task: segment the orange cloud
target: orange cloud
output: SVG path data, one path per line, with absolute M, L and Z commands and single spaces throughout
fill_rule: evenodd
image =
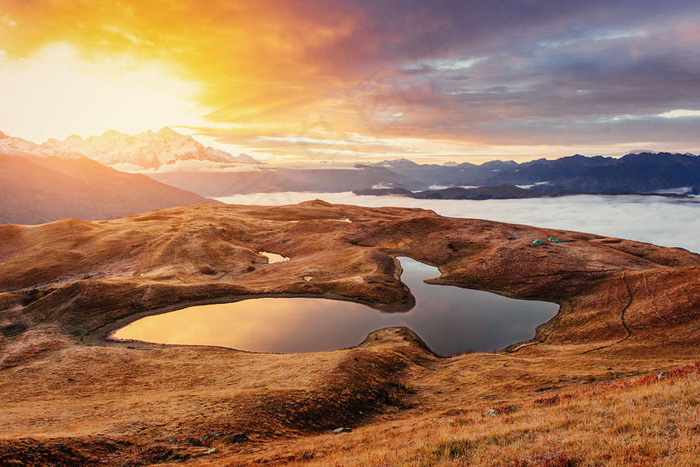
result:
M 307 136 L 346 141 L 353 135 L 389 142 L 368 143 L 354 139 L 354 144 L 379 154 L 387 145 L 397 152 L 444 153 L 446 143 L 456 156 L 510 146 L 520 154 L 529 145 L 533 155 L 552 143 L 576 153 L 582 141 L 604 138 L 610 148 L 639 143 L 669 143 L 689 122 L 656 122 L 653 116 L 681 108 L 698 111 L 700 65 L 696 61 L 698 8 L 693 6 L 639 5 L 632 1 L 542 2 L 495 2 L 327 0 L 292 1 L 206 0 L 5 0 L 0 15 L 0 64 L 31 58 L 52 44 L 70 44 L 86 62 L 97 64 L 129 58 L 135 71 L 154 67 L 172 74 L 175 81 L 192 84 L 197 90 L 193 110 L 202 112 L 199 123 L 165 122 L 161 125 L 188 125 L 195 133 L 268 154 L 284 153 L 306 158 L 307 148 L 286 143 Z M 626 115 L 639 116 L 637 120 L 613 120 Z M 675 31 L 685 31 L 682 42 Z

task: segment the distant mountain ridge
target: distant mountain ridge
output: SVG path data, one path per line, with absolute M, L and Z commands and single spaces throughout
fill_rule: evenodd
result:
M 575 155 L 552 160 L 540 159 L 524 163 L 509 161 L 490 161 L 480 165 L 470 163 L 443 165 L 413 163 L 407 160 L 385 161 L 371 165 L 383 167 L 413 179 L 422 181 L 429 186 L 441 186 L 445 187 L 515 185 L 525 186 L 533 190 L 547 191 L 568 190 L 591 192 L 635 192 L 640 193 L 682 187 L 700 187 L 700 157 L 693 154 L 655 153 L 627 154 L 621 158 Z
M 235 156 L 227 152 L 203 145 L 190 136 L 179 134 L 167 126 L 156 132 L 148 131 L 135 135 L 129 135 L 113 130 L 109 130 L 99 136 L 91 136 L 85 139 L 77 135 L 70 136 L 64 140 L 51 139 L 41 145 L 41 149 L 49 153 L 59 154 L 67 152 L 79 152 L 107 166 L 130 171 L 155 170 L 184 161 L 191 161 L 227 164 L 259 164 L 259 162 L 246 154 Z
M 644 193 L 667 190 L 700 193 L 700 157 L 690 154 L 642 152 L 618 158 L 576 155 L 553 159 L 541 159 L 520 163 L 510 160 L 492 160 L 479 165 L 471 163 L 419 164 L 404 158 L 372 163 L 357 164 L 351 168 L 331 168 L 319 163 L 317 168 L 296 168 L 265 165 L 244 154 L 235 157 L 228 153 L 205 146 L 166 127 L 156 132 L 150 131 L 131 136 L 111 130 L 100 136 L 83 139 L 74 135 L 62 141 L 50 140 L 41 145 L 0 134 L 0 154 L 31 154 L 44 157 L 51 156 L 67 159 L 79 157 L 83 154 L 114 168 L 146 173 L 155 180 L 206 196 L 223 197 L 236 194 L 263 192 L 295 191 L 338 192 L 392 188 L 414 191 L 459 187 L 484 187 L 506 185 L 542 192 L 601 192 Z M 519 192 L 501 188 L 498 197 L 506 193 L 522 196 Z
M 0 133 L 0 223 L 35 224 L 66 218 L 80 218 L 86 220 L 111 219 L 158 209 L 193 204 L 216 203 L 215 201 L 187 191 L 160 183 L 144 175 L 119 172 L 79 153 L 66 150 L 58 152 L 27 141 Z
M 475 196 L 518 197 L 538 197 L 512 189 L 505 189 L 506 185 L 537 192 L 578 193 L 645 193 L 682 187 L 689 192 L 700 193 L 700 157 L 690 154 L 652 153 L 639 153 L 618 158 L 598 156 L 591 157 L 576 155 L 553 160 L 543 159 L 523 163 L 496 160 L 477 165 L 472 163 L 418 164 L 405 158 L 374 163 L 357 164 L 352 168 L 328 168 L 320 164 L 314 169 L 301 169 L 282 167 L 262 167 L 258 170 L 245 172 L 158 172 L 148 175 L 159 181 L 206 196 L 223 197 L 236 194 L 294 191 L 328 192 L 365 191 L 389 189 L 416 191 L 424 191 L 460 187 L 502 187 L 495 192 L 483 190 L 468 195 Z
M 233 194 L 242 194 L 270 192 L 346 192 L 358 189 L 370 189 L 376 186 L 399 186 L 414 190 L 424 189 L 424 183 L 417 181 L 388 169 L 380 167 L 364 167 L 357 169 L 320 168 L 316 169 L 305 169 L 273 167 L 247 172 L 160 172 L 147 175 L 155 180 L 209 197 L 223 197 Z
M 638 154 L 629 154 L 606 165 L 591 168 L 573 176 L 552 184 L 553 187 L 565 188 L 586 191 L 628 191 L 643 192 L 680 187 L 691 187 L 700 185 L 700 157 L 690 154 L 652 153 L 640 153 Z
M 452 187 L 448 188 L 413 192 L 402 188 L 375 189 L 363 190 L 354 190 L 353 193 L 360 196 L 384 196 L 391 195 L 407 197 L 417 199 L 486 200 L 524 199 L 541 198 L 550 198 L 575 195 L 629 195 L 633 194 L 639 196 L 661 196 L 669 198 L 687 198 L 687 195 L 670 193 L 664 194 L 640 193 L 617 191 L 581 191 L 569 189 L 561 189 L 545 191 L 530 189 L 524 189 L 510 184 L 502 184 L 494 186 L 484 186 L 473 188 Z
M 44 157 L 55 156 L 65 156 L 62 158 L 69 158 L 69 156 L 76 156 L 70 152 L 63 153 L 59 155 L 55 151 L 17 137 L 10 136 L 0 131 L 0 154 L 15 156 L 32 155 Z

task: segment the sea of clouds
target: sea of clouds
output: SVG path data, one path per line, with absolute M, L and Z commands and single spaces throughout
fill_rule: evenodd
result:
M 556 198 L 510 200 L 421 200 L 395 196 L 358 196 L 351 193 L 334 193 L 285 192 L 281 193 L 259 193 L 218 198 L 223 202 L 232 204 L 283 205 L 318 199 L 337 204 L 349 204 L 372 207 L 390 206 L 401 207 L 417 207 L 432 210 L 443 216 L 466 218 L 474 218 L 560 229 L 579 231 L 652 243 L 663 246 L 680 247 L 695 252 L 700 252 L 700 198 L 680 199 L 655 196 L 639 196 L 635 195 L 613 196 L 581 195 Z

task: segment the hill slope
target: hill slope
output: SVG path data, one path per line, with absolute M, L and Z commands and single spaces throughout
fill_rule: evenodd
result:
M 105 222 L 65 220 L 34 227 L 10 225 L 0 227 L 0 465 L 148 465 L 185 460 L 188 465 L 506 465 L 539 466 L 606 465 L 695 465 L 699 454 L 698 408 L 700 329 L 700 256 L 683 250 L 588 234 L 477 220 L 444 218 L 424 209 L 364 208 L 317 201 L 282 207 L 202 205 L 151 212 Z M 402 254 L 440 267 L 441 276 L 429 282 L 495 291 L 505 295 L 560 303 L 560 314 L 540 327 L 534 340 L 498 353 L 475 353 L 439 359 L 406 327 L 375 331 L 359 346 L 330 352 L 299 354 L 263 354 L 200 346 L 177 346 L 104 340 L 108 332 L 144 315 L 208 302 L 231 301 L 264 295 L 332 297 L 395 306 L 411 301 L 394 257 Z M 260 250 L 287 255 L 291 261 L 270 264 Z M 532 238 L 561 237 L 565 243 L 531 246 Z M 333 434 L 338 427 L 353 427 L 352 433 Z
M 70 159 L 62 159 L 55 157 L 44 157 L 28 154 L 13 156 L 0 153 L 0 223 L 37 224 L 65 218 L 79 218 L 88 220 L 116 218 L 150 210 L 184 205 L 216 202 L 196 194 L 166 185 L 139 174 L 128 174 L 104 166 L 88 158 L 76 155 Z

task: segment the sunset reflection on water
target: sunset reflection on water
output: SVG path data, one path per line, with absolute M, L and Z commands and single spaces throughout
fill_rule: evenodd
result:
M 409 258 L 399 258 L 404 271 L 401 278 L 416 298 L 416 306 L 406 313 L 383 313 L 363 305 L 351 302 L 316 298 L 261 298 L 223 304 L 203 305 L 143 318 L 117 331 L 113 337 L 119 339 L 130 339 L 169 344 L 191 344 L 220 346 L 250 351 L 288 353 L 326 351 L 358 345 L 372 331 L 386 327 L 405 326 L 414 331 L 438 354 L 449 355 L 470 350 L 493 351 L 533 337 L 536 326 L 552 318 L 557 313 L 558 305 L 552 303 L 511 299 L 492 293 L 446 286 L 424 284 L 423 280 L 439 276 L 437 268 L 423 264 Z

